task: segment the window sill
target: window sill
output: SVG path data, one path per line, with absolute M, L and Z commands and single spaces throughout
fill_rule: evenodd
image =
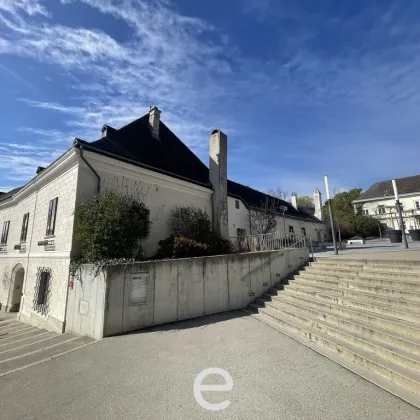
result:
M 55 238 L 55 235 L 48 235 L 43 238 L 45 239 L 51 239 Z

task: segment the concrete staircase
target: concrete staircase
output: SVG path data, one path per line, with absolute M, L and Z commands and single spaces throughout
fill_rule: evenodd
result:
M 308 346 L 410 403 L 420 408 L 420 261 L 384 261 L 330 258 L 325 258 L 302 268 L 296 275 L 278 285 L 249 306 L 249 312 L 262 321 Z
M 60 356 L 90 344 L 96 340 L 88 337 L 79 337 L 68 334 L 59 334 L 27 325 L 17 321 L 15 316 L 8 316 L 0 314 L 0 377 L 16 372 Z

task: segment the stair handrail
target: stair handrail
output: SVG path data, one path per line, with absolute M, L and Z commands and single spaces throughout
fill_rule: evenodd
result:
M 241 283 L 245 281 L 256 272 L 277 258 L 282 255 L 287 251 L 291 249 L 307 248 L 306 247 L 306 240 L 308 239 L 305 235 L 291 245 L 285 248 L 281 248 L 276 254 L 259 266 L 253 270 L 244 277 L 241 279 Z M 303 243 L 303 247 L 297 247 L 296 245 L 300 244 Z M 312 248 L 312 243 L 311 238 L 309 238 L 310 242 L 311 242 L 311 246 Z

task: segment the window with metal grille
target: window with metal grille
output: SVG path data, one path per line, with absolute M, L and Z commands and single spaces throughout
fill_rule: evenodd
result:
M 55 231 L 56 218 L 58 201 L 58 197 L 57 197 L 50 201 L 49 206 L 47 223 L 46 236 L 50 236 L 54 235 Z
M 1 236 L 1 240 L 0 244 L 2 245 L 6 245 L 7 244 L 9 229 L 10 225 L 10 221 L 5 221 L 3 225 L 2 235 Z
M 29 219 L 29 213 L 25 213 L 23 217 L 22 227 L 21 229 L 20 242 L 26 242 L 27 236 L 28 227 Z
M 39 312 L 45 315 L 48 313 L 49 305 L 49 301 L 50 287 L 52 271 L 51 268 L 39 267 L 37 273 L 33 306 L 35 311 Z
M 238 208 L 239 210 L 240 206 L 239 200 L 235 200 L 235 206 L 237 210 Z

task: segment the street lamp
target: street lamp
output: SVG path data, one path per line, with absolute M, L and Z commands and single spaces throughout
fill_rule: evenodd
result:
M 400 224 L 404 241 L 405 249 L 408 249 L 408 244 L 405 229 L 403 220 L 401 204 L 399 200 L 398 192 L 396 182 L 395 180 L 392 180 L 392 184 L 396 201 L 395 202 L 396 208 L 398 212 Z
M 285 212 L 288 210 L 287 206 L 283 206 L 283 205 L 279 207 L 279 210 L 282 211 L 283 219 L 284 228 L 284 232 L 285 234 L 287 233 L 286 230 L 285 216 Z
M 324 176 L 326 191 L 328 203 L 330 218 L 331 228 L 335 255 L 338 255 L 338 251 L 336 242 L 334 225 L 333 216 L 332 201 L 331 203 L 329 188 L 328 180 L 328 176 Z

